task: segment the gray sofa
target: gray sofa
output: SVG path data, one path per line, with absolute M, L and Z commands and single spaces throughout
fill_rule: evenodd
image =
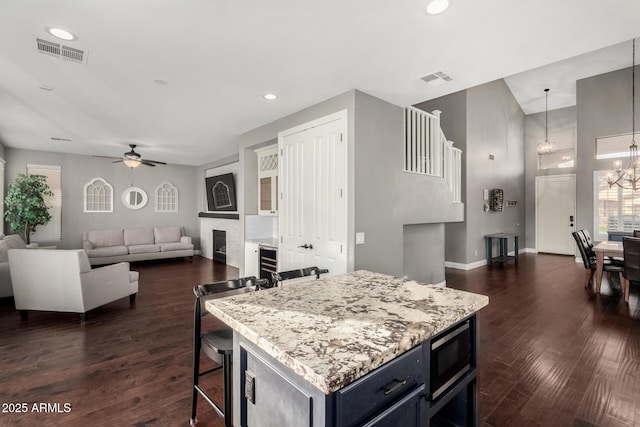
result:
M 83 247 L 87 254 L 91 265 L 101 265 L 115 263 L 181 257 L 192 257 L 194 253 L 194 246 L 190 237 L 184 235 L 182 227 L 145 227 L 141 228 L 114 229 L 85 231 L 82 236 Z
M 0 298 L 9 297 L 14 296 L 8 258 L 8 249 L 25 249 L 26 246 L 23 240 L 16 234 L 5 236 L 0 233 Z

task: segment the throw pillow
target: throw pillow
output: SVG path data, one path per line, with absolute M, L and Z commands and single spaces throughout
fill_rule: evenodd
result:
M 162 243 L 179 242 L 182 234 L 181 231 L 181 227 L 155 227 L 154 230 L 155 239 L 155 243 Z

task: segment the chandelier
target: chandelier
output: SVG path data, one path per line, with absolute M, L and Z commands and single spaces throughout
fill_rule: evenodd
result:
M 556 143 L 548 141 L 548 96 L 549 88 L 544 89 L 545 93 L 545 141 L 537 144 L 537 152 L 539 155 L 544 154 L 550 154 L 556 152 Z
M 632 123 L 631 144 L 629 148 L 629 161 L 625 169 L 622 168 L 622 162 L 618 160 L 614 162 L 614 170 L 608 172 L 606 176 L 606 180 L 610 187 L 616 185 L 623 188 L 627 188 L 636 191 L 640 186 L 638 183 L 640 180 L 640 166 L 638 156 L 638 148 L 635 141 L 635 39 L 633 39 L 632 56 Z

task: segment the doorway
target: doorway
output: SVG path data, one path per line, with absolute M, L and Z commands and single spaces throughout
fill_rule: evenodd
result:
M 279 174 L 281 183 L 278 221 L 279 221 L 280 246 L 278 256 L 278 266 L 281 271 L 313 266 L 329 269 L 331 274 L 347 273 L 347 142 L 346 137 L 347 117 L 346 110 L 283 132 L 279 135 Z
M 536 247 L 538 252 L 568 255 L 575 255 L 575 242 L 571 234 L 575 229 L 576 193 L 576 180 L 575 175 L 555 175 L 551 176 L 537 176 L 535 189 L 536 195 Z

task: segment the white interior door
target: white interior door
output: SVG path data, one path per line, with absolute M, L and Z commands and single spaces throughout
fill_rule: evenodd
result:
M 279 226 L 280 242 L 278 254 L 278 270 L 283 271 L 312 266 L 329 269 L 330 274 L 347 273 L 347 244 L 346 149 L 346 118 L 340 116 L 328 116 L 326 122 L 316 123 L 311 127 L 283 132 L 279 138 L 280 162 L 279 172 L 281 187 L 279 210 Z
M 536 245 L 538 252 L 571 255 L 575 255 L 575 242 L 571 234 L 575 230 L 576 190 L 576 182 L 575 175 L 558 175 L 556 176 L 542 176 L 536 177 Z

